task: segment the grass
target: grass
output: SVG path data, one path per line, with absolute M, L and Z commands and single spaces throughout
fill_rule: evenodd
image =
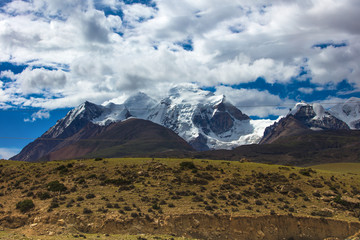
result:
M 52 231 L 60 234 L 58 239 L 70 239 L 73 234 L 105 231 L 101 227 L 104 221 L 111 220 L 126 222 L 145 220 L 155 222 L 168 216 L 173 216 L 196 213 L 214 215 L 248 216 L 279 215 L 309 216 L 317 209 L 330 208 L 335 212 L 332 218 L 351 221 L 358 221 L 358 216 L 349 214 L 349 209 L 341 208 L 322 198 L 314 195 L 315 190 L 323 193 L 330 190 L 342 195 L 353 197 L 360 193 L 360 175 L 343 174 L 360 165 L 324 165 L 313 167 L 313 170 L 300 168 L 247 162 L 182 159 L 119 158 L 98 160 L 90 159 L 46 162 L 40 163 L 28 163 L 13 161 L 0 161 L 0 219 L 10 216 L 27 218 L 30 222 L 19 228 L 18 233 L 23 233 L 28 237 L 37 234 L 47 235 Z M 32 199 L 36 207 L 25 214 L 16 209 L 16 203 L 26 198 Z M 49 183 L 54 182 L 65 185 L 66 191 L 47 192 L 52 197 L 43 199 L 38 198 L 48 190 Z M 112 234 L 127 234 L 121 230 L 110 228 L 108 239 L 128 239 L 126 238 L 115 238 Z M 59 225 L 57 221 L 63 219 L 66 223 L 66 227 Z M 39 224 L 30 230 L 31 223 Z M 47 223 L 44 219 L 50 219 L 51 224 Z M 0 234 L 7 234 L 8 229 Z M 91 232 L 87 227 L 93 226 Z M 43 239 L 41 235 L 35 239 Z M 92 239 L 90 234 L 86 239 Z
M 344 174 L 349 173 L 356 174 L 360 174 L 360 163 L 333 163 L 329 164 L 326 164 L 316 165 L 311 168 L 322 170 L 333 172 L 342 173 Z

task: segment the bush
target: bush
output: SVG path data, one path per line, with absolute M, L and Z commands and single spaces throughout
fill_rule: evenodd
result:
M 132 212 L 131 215 L 131 217 L 136 218 L 138 217 L 138 214 L 134 212 Z
M 317 172 L 310 168 L 303 168 L 305 169 L 301 169 L 300 168 L 299 173 L 305 176 L 311 176 L 311 173 L 315 173 Z
M 95 198 L 95 195 L 91 193 L 90 193 L 85 196 L 88 200 L 89 199 Z
M 56 192 L 62 192 L 67 190 L 66 186 L 58 181 L 56 180 L 57 181 L 53 181 L 49 183 L 48 184 L 47 186 L 49 191 Z
M 16 209 L 18 209 L 23 213 L 27 212 L 35 207 L 35 206 L 32 200 L 28 199 L 21 201 L 16 204 Z
M 84 214 L 91 214 L 92 212 L 93 211 L 87 208 L 84 208 L 83 211 Z
M 76 201 L 83 201 L 85 199 L 81 196 L 77 197 Z
M 51 198 L 51 196 L 49 192 L 38 192 L 37 194 L 37 198 L 38 196 L 40 200 L 45 200 Z
M 180 166 L 182 170 L 189 169 L 196 169 L 196 167 L 194 163 L 192 162 L 188 162 L 188 161 L 186 162 L 182 162 L 181 161 Z

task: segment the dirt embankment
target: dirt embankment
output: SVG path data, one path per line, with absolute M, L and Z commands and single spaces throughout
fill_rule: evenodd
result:
M 265 239 L 269 240 L 288 239 L 300 240 L 302 239 L 311 240 L 328 239 L 344 239 L 360 231 L 360 222 L 347 222 L 338 220 L 321 218 L 307 217 L 298 217 L 285 215 L 263 216 L 252 217 L 246 216 L 232 217 L 228 215 L 218 216 L 202 214 L 193 214 L 174 216 L 169 216 L 157 219 L 136 218 L 124 221 L 115 218 L 107 217 L 102 219 L 83 216 L 78 216 L 75 214 L 62 216 L 57 214 L 55 215 L 41 218 L 29 219 L 26 221 L 22 218 L 4 218 L 0 219 L 1 225 L 8 228 L 22 228 L 24 233 L 32 234 L 47 234 L 51 232 L 58 234 L 75 231 L 87 233 L 131 234 L 173 234 L 176 236 L 182 236 L 190 238 L 219 240 L 226 239 Z

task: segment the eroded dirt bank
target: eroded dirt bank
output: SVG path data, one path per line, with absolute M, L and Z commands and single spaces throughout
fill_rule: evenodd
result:
M 125 221 L 115 218 L 108 217 L 103 219 L 73 215 L 62 216 L 57 214 L 47 217 L 24 220 L 23 218 L 18 221 L 14 218 L 3 218 L 1 222 L 1 226 L 20 228 L 25 233 L 33 235 L 40 234 L 46 235 L 50 232 L 57 234 L 69 233 L 74 231 L 88 233 L 131 234 L 172 234 L 176 236 L 182 236 L 190 238 L 205 239 L 264 239 L 269 240 L 288 239 L 301 240 L 299 239 L 316 240 L 329 238 L 334 239 L 344 239 L 360 231 L 360 222 L 347 222 L 338 220 L 321 218 L 307 217 L 298 217 L 285 215 L 263 216 L 252 217 L 244 216 L 232 217 L 228 215 L 218 216 L 202 214 L 194 214 L 171 216 L 155 219 L 138 218 Z
M 129 231 L 135 234 L 140 230 L 149 233 L 172 233 L 178 236 L 183 236 L 204 239 L 265 239 L 269 240 L 286 239 L 298 239 L 317 240 L 332 237 L 343 239 L 354 234 L 360 230 L 360 223 L 356 222 L 347 222 L 330 219 L 306 217 L 280 216 L 241 217 L 221 216 L 215 216 L 200 214 L 193 214 L 189 215 L 175 216 L 153 222 L 143 221 L 134 221 L 127 223 L 120 223 L 115 220 L 106 220 L 103 225 L 92 230 L 119 233 L 123 233 Z

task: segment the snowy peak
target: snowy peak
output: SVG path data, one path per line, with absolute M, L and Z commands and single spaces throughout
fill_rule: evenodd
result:
M 360 98 L 352 97 L 345 102 L 340 104 L 338 104 L 331 108 L 329 111 L 334 116 L 348 124 L 348 126 L 352 129 L 360 129 Z
M 72 135 L 94 119 L 100 116 L 104 111 L 104 107 L 86 101 L 74 109 L 68 112 L 68 113 L 64 118 L 60 120 L 51 128 L 45 133 L 43 135 L 44 138 L 56 138 L 61 136 L 64 137 L 68 137 Z
M 123 104 L 130 111 L 131 115 L 140 118 L 147 118 L 146 114 L 148 110 L 153 108 L 157 103 L 154 99 L 150 98 L 149 96 L 142 92 L 140 92 L 128 98 Z
M 348 130 L 350 129 L 346 122 L 341 120 L 328 111 L 326 111 L 322 105 L 317 103 L 312 104 L 303 103 L 297 103 L 293 109 L 289 112 L 287 116 L 281 119 L 265 129 L 264 135 L 259 144 L 267 143 L 271 143 L 282 137 L 299 134 L 305 131 L 314 130 Z
M 344 122 L 331 114 L 330 112 L 326 111 L 322 105 L 317 103 L 312 104 L 302 103 L 298 103 L 294 108 L 288 115 L 292 115 L 296 119 L 303 123 L 307 127 L 314 130 L 329 129 L 349 129 L 348 125 Z
M 256 143 L 261 139 L 265 126 L 263 121 L 253 121 L 247 116 L 229 102 L 224 95 L 216 95 L 211 92 L 203 90 L 191 84 L 176 87 L 171 89 L 169 96 L 161 101 L 161 103 L 154 108 L 149 116 L 150 120 L 167 127 L 173 130 L 190 143 L 196 150 L 221 149 L 230 149 L 240 145 Z M 273 122 L 267 122 L 268 125 Z

